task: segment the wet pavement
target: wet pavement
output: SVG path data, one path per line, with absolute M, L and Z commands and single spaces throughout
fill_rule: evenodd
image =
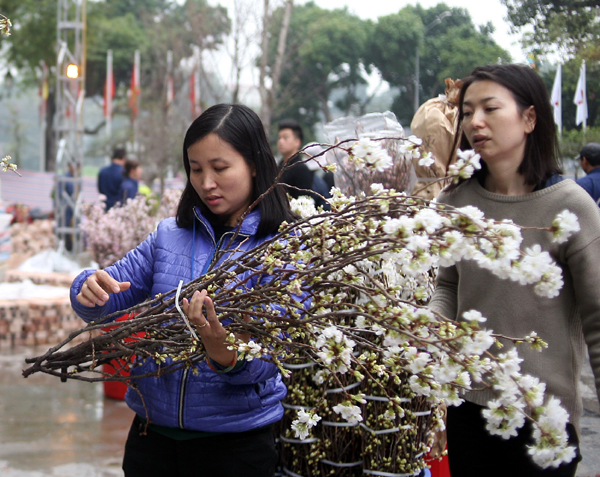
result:
M 98 383 L 89 383 L 70 380 L 64 384 L 54 376 L 36 374 L 25 379 L 21 375 L 21 370 L 27 366 L 23 359 L 43 354 L 47 348 L 31 348 L 0 349 L 0 477 L 123 477 L 121 466 L 124 445 L 133 414 L 123 401 L 114 400 L 104 397 L 102 385 Z M 577 473 L 577 477 L 594 477 L 600 473 L 600 415 L 597 402 L 592 395 L 585 400 L 586 410 L 582 420 L 582 439 L 581 446 L 583 458 Z M 591 371 L 588 367 L 585 372 L 585 378 L 589 383 Z
M 25 379 L 20 374 L 27 365 L 23 359 L 41 354 L 48 348 L 22 348 L 13 350 L 0 350 L 0 477 L 122 477 L 121 463 L 126 436 L 134 414 L 124 402 L 105 398 L 101 384 L 82 382 L 71 380 L 63 384 L 58 377 L 36 374 Z

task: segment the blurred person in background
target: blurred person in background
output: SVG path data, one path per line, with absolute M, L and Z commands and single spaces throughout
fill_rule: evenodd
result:
M 121 184 L 123 180 L 123 173 L 126 160 L 126 150 L 120 146 L 114 149 L 112 156 L 111 163 L 100 170 L 97 184 L 99 193 L 105 196 L 106 210 L 108 210 L 113 207 L 116 203 L 121 201 L 121 197 L 119 195 Z

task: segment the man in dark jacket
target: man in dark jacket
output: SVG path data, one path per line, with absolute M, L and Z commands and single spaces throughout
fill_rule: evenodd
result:
M 311 192 L 317 192 L 326 197 L 330 197 L 325 184 L 321 187 L 322 179 L 315 175 L 315 171 L 310 169 L 306 164 L 301 162 L 307 158 L 302 154 L 298 153 L 301 148 L 303 140 L 303 132 L 301 127 L 296 121 L 290 120 L 283 120 L 278 124 L 279 129 L 277 146 L 278 150 L 282 157 L 280 165 L 282 168 L 284 165 L 288 168 L 282 173 L 281 182 L 292 187 L 286 187 L 286 191 L 291 197 L 296 198 L 303 196 L 308 196 L 313 198 L 316 206 L 321 205 L 325 207 L 326 203 L 319 195 Z
M 597 204 L 600 203 L 600 143 L 589 143 L 581 149 L 579 158 L 581 162 L 581 166 L 587 175 L 582 178 L 577 180 L 577 183 L 587 191 Z
M 123 176 L 124 166 L 126 158 L 126 152 L 124 148 L 116 147 L 113 152 L 111 164 L 101 169 L 98 176 L 98 191 L 106 197 L 106 210 L 108 210 L 114 206 L 116 202 L 123 200 L 119 195 L 120 188 L 124 177 Z

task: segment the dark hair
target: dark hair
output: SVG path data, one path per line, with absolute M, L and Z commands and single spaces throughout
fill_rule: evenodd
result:
M 580 159 L 585 158 L 592 167 L 600 166 L 600 144 L 591 142 L 585 145 L 582 149 L 580 153 Z
M 290 129 L 293 133 L 296 139 L 299 139 L 302 144 L 303 140 L 303 131 L 300 125 L 297 121 L 293 120 L 283 120 L 278 123 L 278 131 L 285 129 Z
M 124 159 L 126 156 L 126 152 L 125 148 L 121 147 L 117 147 L 113 150 L 112 159 Z
M 521 113 L 533 105 L 536 115 L 536 122 L 534 130 L 527 137 L 523 161 L 520 165 L 518 171 L 525 179 L 527 185 L 542 186 L 551 177 L 556 174 L 563 174 L 559 162 L 560 152 L 550 99 L 545 84 L 537 73 L 529 66 L 513 64 L 501 65 L 495 64 L 475 68 L 468 77 L 463 79 L 463 85 L 460 93 L 458 117 L 455 140 L 452 154 L 456 152 L 457 147 L 464 150 L 472 148 L 462 130 L 463 110 L 464 97 L 469 86 L 476 82 L 488 80 L 497 83 L 506 88 L 511 92 Z M 482 179 L 487 173 L 487 168 L 482 160 L 482 168 L 474 174 L 473 178 Z M 458 185 L 454 184 L 447 188 L 451 190 Z
M 190 167 L 187 149 L 211 133 L 215 133 L 237 151 L 256 172 L 252 180 L 252 203 L 272 187 L 276 180 L 279 171 L 267 139 L 262 123 L 256 113 L 246 106 L 238 104 L 217 104 L 204 111 L 191 125 L 186 133 L 183 146 L 183 163 L 187 177 L 186 185 L 180 200 L 177 212 L 177 223 L 179 227 L 187 228 L 192 226 L 194 218 L 193 209 L 196 205 L 209 220 L 217 219 L 204 204 L 190 182 Z M 261 212 L 261 220 L 257 233 L 258 237 L 276 232 L 283 221 L 291 222 L 297 218 L 291 211 L 288 200 L 282 185 L 277 185 L 257 203 Z
M 131 172 L 132 171 L 136 169 L 140 166 L 140 162 L 136 159 L 127 159 L 124 166 L 123 175 L 125 177 L 129 177 L 129 176 Z

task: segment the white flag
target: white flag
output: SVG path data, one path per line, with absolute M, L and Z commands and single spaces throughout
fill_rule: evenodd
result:
M 562 79 L 561 64 L 559 64 L 557 69 L 555 78 L 552 90 L 551 99 L 554 115 L 554 121 L 560 131 L 562 128 L 562 99 L 561 95 L 562 83 Z
M 587 103 L 586 88 L 586 73 L 585 60 L 582 64 L 574 98 L 574 102 L 577 107 L 576 114 L 576 125 L 583 123 L 585 128 L 588 115 Z

